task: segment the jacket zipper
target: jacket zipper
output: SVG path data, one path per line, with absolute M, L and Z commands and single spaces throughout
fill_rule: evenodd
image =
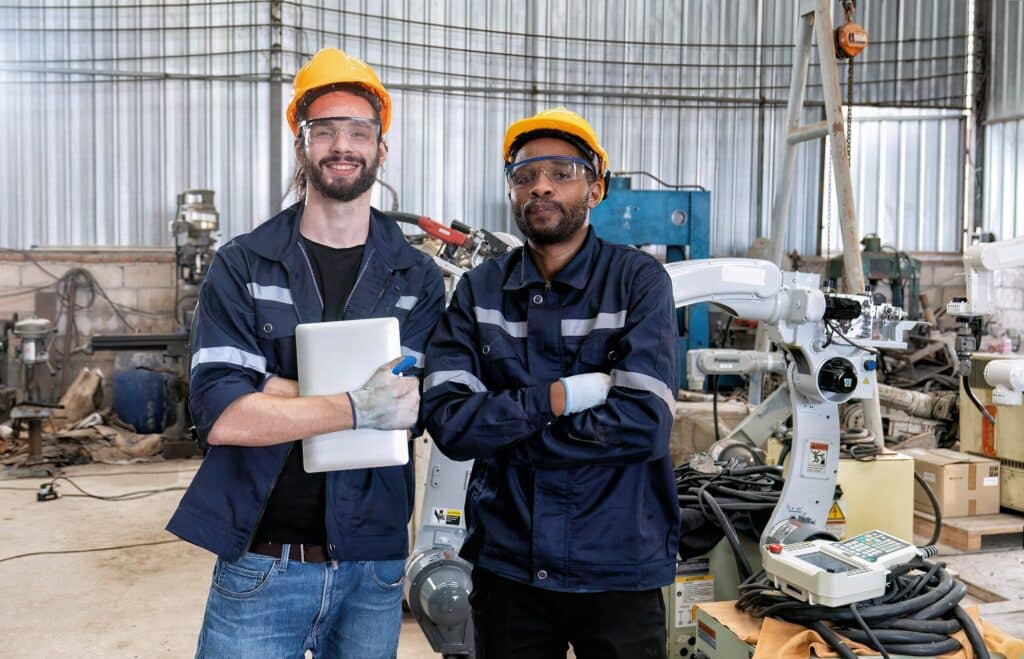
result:
M 300 241 L 297 244 L 304 257 L 313 285 L 315 291 L 316 291 L 321 307 L 322 313 L 325 308 L 324 301 L 318 286 L 316 276 L 307 254 Z M 296 304 L 296 310 L 298 307 Z
M 294 442 L 292 442 L 285 456 L 280 465 L 276 476 L 270 489 L 265 495 L 256 521 L 249 536 L 248 541 L 243 551 L 243 553 L 248 551 L 252 544 L 255 534 L 258 529 L 271 495 L 278 483 L 288 459 L 291 453 L 294 449 Z
M 250 533 L 247 544 L 242 552 L 247 552 L 251 546 L 255 535 L 258 529 L 271 495 L 279 482 L 281 476 L 288 459 L 294 449 L 295 445 L 293 440 L 279 467 L 271 487 L 264 497 L 255 523 Z M 324 305 L 311 264 L 305 251 L 300 242 L 297 244 L 305 260 L 314 286 L 321 304 L 322 310 Z M 281 264 L 290 280 L 291 276 L 291 272 L 286 263 L 282 261 Z M 297 303 L 294 307 L 300 323 L 302 322 L 302 316 Z
M 372 247 L 370 253 L 367 257 L 366 262 L 358 274 L 355 282 L 346 299 L 343 309 L 342 318 L 346 320 L 349 304 L 352 296 L 356 290 L 363 275 L 369 266 L 375 251 Z
M 376 309 L 387 290 L 391 279 L 395 272 L 395 269 L 389 269 L 384 281 L 384 283 L 376 298 L 374 303 L 369 312 L 371 316 Z

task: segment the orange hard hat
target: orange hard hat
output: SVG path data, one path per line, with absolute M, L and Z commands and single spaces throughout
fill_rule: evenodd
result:
M 595 159 L 596 174 L 602 185 L 602 196 L 607 196 L 607 175 L 609 166 L 607 153 L 602 147 L 592 126 L 580 115 L 563 107 L 558 107 L 542 111 L 531 117 L 521 119 L 511 124 L 506 130 L 503 147 L 503 155 L 506 163 L 511 163 L 514 155 L 512 149 L 518 139 L 526 134 L 538 131 L 553 131 L 565 134 L 582 143 Z
M 299 103 L 306 94 L 313 90 L 333 84 L 346 83 L 360 85 L 379 99 L 381 104 L 380 114 L 382 135 L 388 131 L 391 118 L 391 97 L 375 73 L 366 63 L 335 48 L 325 48 L 316 53 L 312 59 L 299 70 L 293 82 L 293 97 L 287 108 L 286 117 L 294 135 L 298 135 L 298 120 L 297 115 Z

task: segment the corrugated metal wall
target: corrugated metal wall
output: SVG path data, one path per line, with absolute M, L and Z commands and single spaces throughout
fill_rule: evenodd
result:
M 508 122 L 549 105 L 568 105 L 588 118 L 600 134 L 616 170 L 647 170 L 670 182 L 698 183 L 712 190 L 713 254 L 740 254 L 755 236 L 766 233 L 781 146 L 797 0 L 658 0 L 599 3 L 571 0 L 426 3 L 409 0 L 361 0 L 339 4 L 261 1 L 144 5 L 126 2 L 39 9 L 0 7 L 0 92 L 0 119 L 19 128 L 0 135 L 0 246 L 40 244 L 167 245 L 166 224 L 174 210 L 174 194 L 190 186 L 216 189 L 224 235 L 243 231 L 266 218 L 291 175 L 291 137 L 281 119 L 291 88 L 285 82 L 280 107 L 274 107 L 271 44 L 281 44 L 280 70 L 285 81 L 321 46 L 337 46 L 372 63 L 393 93 L 396 109 L 384 179 L 400 191 L 400 207 L 447 221 L 454 218 L 489 228 L 509 228 L 500 164 L 500 140 Z M 873 45 L 857 62 L 855 103 L 963 108 L 967 19 L 965 4 L 956 0 L 869 2 L 857 19 L 871 31 Z M 814 254 L 821 207 L 822 149 L 816 144 L 805 146 L 798 163 L 789 230 L 791 247 Z M 934 154 L 910 147 L 896 152 L 900 168 L 922 172 L 900 188 L 917 199 L 934 178 L 928 168 L 945 169 L 962 158 L 954 149 Z M 927 139 L 925 123 L 904 122 L 900 130 L 908 144 Z M 919 232 L 909 232 L 901 248 L 932 249 Z M 284 158 L 272 171 L 270 140 L 276 129 Z M 819 76 L 812 66 L 809 101 L 820 99 Z M 863 197 L 878 182 L 854 175 Z M 377 192 L 376 204 L 390 207 L 390 196 Z M 810 106 L 807 120 L 820 119 L 820 107 Z
M 1024 235 L 1024 3 L 1017 0 L 995 0 L 991 5 L 988 75 L 989 91 L 985 127 L 985 155 L 983 173 L 983 189 L 984 229 L 995 233 L 998 239 L 1007 239 Z
M 963 164 L 966 113 L 948 110 L 905 109 L 898 112 L 884 108 L 857 108 L 854 113 L 851 164 L 855 193 L 855 207 L 860 220 L 861 234 L 877 233 L 886 245 L 897 246 L 902 250 L 933 252 L 956 252 L 960 250 L 963 225 Z M 822 244 L 829 242 L 832 255 L 838 253 L 841 239 L 838 221 L 837 196 L 831 170 L 825 168 L 829 181 L 824 204 L 830 208 L 831 226 L 826 226 Z

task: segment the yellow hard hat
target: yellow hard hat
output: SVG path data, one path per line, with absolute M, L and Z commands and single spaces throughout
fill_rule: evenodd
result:
M 333 84 L 345 83 L 361 85 L 380 100 L 381 135 L 385 134 L 389 129 L 391 116 L 391 98 L 375 73 L 366 63 L 335 48 L 326 48 L 321 50 L 296 74 L 293 85 L 293 97 L 287 109 L 286 115 L 293 134 L 298 135 L 298 122 L 297 115 L 299 102 L 310 91 Z
M 563 107 L 558 107 L 542 111 L 533 116 L 516 121 L 507 128 L 504 139 L 503 152 L 505 163 L 511 163 L 513 158 L 512 147 L 521 136 L 538 131 L 553 131 L 569 135 L 582 143 L 596 158 L 597 175 L 602 184 L 602 197 L 607 196 L 607 187 L 608 157 L 606 152 L 601 146 L 595 131 L 583 117 Z

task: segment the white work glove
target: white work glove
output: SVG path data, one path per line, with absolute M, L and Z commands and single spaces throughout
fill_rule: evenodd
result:
M 362 387 L 348 393 L 352 404 L 354 429 L 371 428 L 386 430 L 407 429 L 416 424 L 419 408 L 419 390 L 417 378 L 395 375 L 390 371 L 402 358 L 398 358 L 379 367 Z
M 601 372 L 594 372 L 565 377 L 559 379 L 565 390 L 565 408 L 563 415 L 580 412 L 604 404 L 611 386 L 611 379 L 609 375 Z

